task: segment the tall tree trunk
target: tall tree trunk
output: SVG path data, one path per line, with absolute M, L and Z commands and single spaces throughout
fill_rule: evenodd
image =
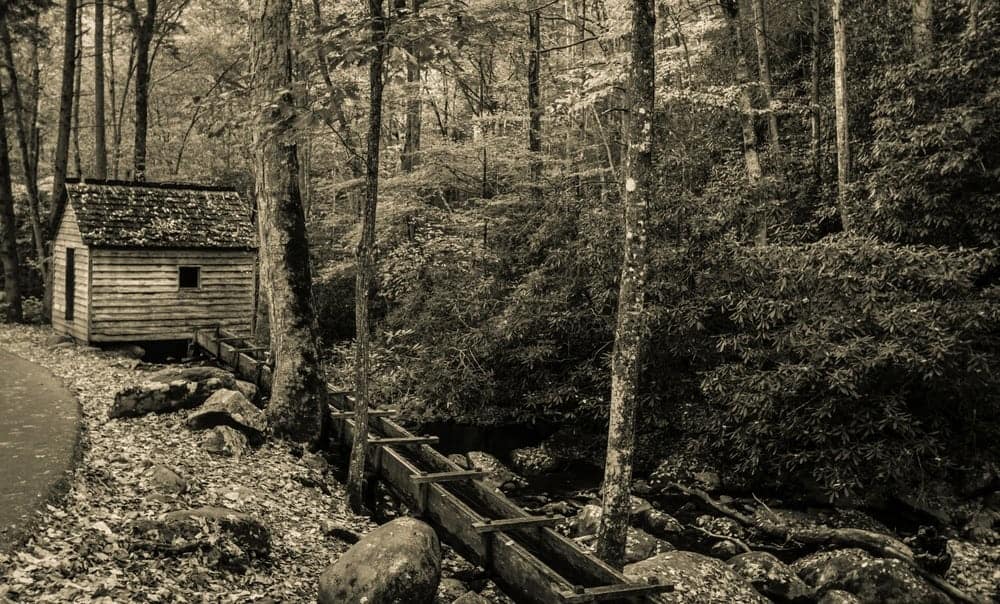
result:
M 920 58 L 925 56 L 931 51 L 933 39 L 932 31 L 933 19 L 933 0 L 913 0 L 912 9 L 912 32 L 914 49 L 916 57 Z
M 5 319 L 10 322 L 20 322 L 23 316 L 19 272 L 19 262 L 16 241 L 16 228 L 6 129 L 6 119 L 3 102 L 4 91 L 0 88 L 0 263 L 2 263 L 4 276 L 4 301 L 6 305 Z M 4 10 L 0 9 L 0 19 L 3 19 Z
M 49 232 L 54 234 L 57 223 L 62 214 L 66 199 L 65 188 L 69 154 L 76 60 L 77 31 L 76 26 L 77 0 L 65 0 L 64 28 L 65 34 L 64 39 L 62 69 L 62 79 L 57 127 L 57 138 L 53 169 L 53 180 L 48 218 Z
M 852 226 L 847 207 L 848 189 L 851 179 L 851 160 L 849 138 L 846 71 L 847 67 L 846 42 L 846 31 L 842 11 L 842 0 L 832 0 L 832 15 L 834 34 L 834 83 L 836 118 L 838 185 L 838 205 L 843 229 L 848 232 Z
M 357 251 L 357 273 L 355 297 L 356 330 L 355 381 L 355 430 L 351 453 L 347 486 L 350 505 L 355 512 L 363 512 L 365 490 L 364 475 L 369 427 L 368 414 L 369 403 L 370 359 L 370 338 L 369 299 L 374 277 L 375 229 L 379 175 L 380 140 L 382 113 L 383 73 L 386 50 L 386 23 L 381 0 L 369 0 L 370 26 L 370 42 L 374 49 L 369 70 L 370 99 L 369 128 L 367 138 L 366 189 L 365 201 L 362 213 L 361 236 Z
M 970 32 L 974 34 L 978 33 L 978 15 L 980 7 L 980 0 L 969 0 L 969 7 L 968 28 Z
M 542 142 L 541 137 L 541 122 L 542 112 L 540 94 L 540 66 L 541 50 L 540 11 L 529 12 L 529 41 L 530 45 L 528 71 L 528 98 L 529 120 L 528 138 L 530 157 L 530 176 L 532 187 L 532 193 L 536 200 L 542 197 L 542 186 L 541 181 L 543 167 L 541 157 Z
M 631 45 L 631 77 L 632 81 L 629 142 L 627 154 L 626 179 L 623 195 L 625 207 L 625 239 L 611 372 L 612 381 L 607 450 L 603 487 L 603 512 L 598 532 L 597 555 L 613 564 L 619 565 L 623 562 L 631 507 L 630 489 L 632 474 L 636 401 L 645 336 L 645 296 L 648 259 L 647 228 L 653 181 L 652 156 L 655 73 L 654 37 L 655 31 L 654 0 L 633 0 L 633 11 Z
M 148 118 L 148 99 L 151 69 L 150 46 L 152 42 L 157 13 L 157 0 L 148 0 L 145 15 L 140 15 L 134 0 L 129 0 L 127 5 L 129 10 L 135 42 L 136 56 L 135 100 L 135 123 L 133 153 L 134 181 L 144 181 L 146 177 Z
M 251 69 L 253 81 L 253 100 L 257 121 L 253 134 L 255 157 L 255 186 L 261 266 L 261 284 L 269 304 L 270 345 L 275 361 L 271 398 L 266 413 L 276 434 L 297 441 L 318 444 L 324 435 L 327 401 L 325 385 L 320 369 L 317 343 L 315 337 L 316 320 L 312 306 L 311 273 L 304 215 L 300 197 L 295 139 L 291 131 L 294 126 L 293 111 L 290 13 L 292 0 L 254 0 L 251 9 Z
M 777 118 L 772 106 L 773 92 L 766 28 L 766 17 L 763 0 L 751 0 L 753 14 L 755 38 L 757 50 L 759 71 L 768 123 L 771 148 L 772 152 L 777 155 L 781 152 Z
M 32 238 L 40 272 L 44 282 L 46 273 L 45 261 L 46 255 L 40 217 L 40 202 L 35 163 L 37 159 L 33 157 L 32 146 L 32 134 L 26 125 L 24 104 L 13 54 L 13 43 L 5 19 L 0 18 L 0 41 L 2 41 L 4 57 L 13 104 L 13 111 L 23 173 L 29 204 L 29 218 L 32 230 Z
M 421 96 L 422 89 L 421 78 L 422 64 L 420 58 L 419 46 L 415 41 L 410 43 L 408 51 L 411 56 L 407 59 L 407 81 L 410 91 L 406 109 L 406 119 L 404 149 L 402 155 L 401 167 L 404 172 L 411 172 L 419 163 L 422 109 Z M 410 0 L 410 18 L 416 17 L 420 8 L 420 0 Z
M 104 0 L 95 0 L 94 62 L 94 99 L 95 145 L 94 149 L 95 163 L 95 176 L 99 179 L 107 179 L 107 158 L 105 112 L 104 52 Z
M 821 111 L 819 95 L 820 75 L 820 44 L 821 0 L 812 0 L 811 23 L 810 108 L 810 148 L 814 174 L 818 180 L 822 176 L 820 149 L 821 131 Z
M 110 19 L 108 32 L 109 36 L 108 45 L 108 88 L 112 136 L 112 160 L 109 172 L 112 179 L 118 179 L 118 161 L 121 133 L 116 110 L 117 104 L 117 85 L 115 55 L 116 35 L 115 21 Z
M 750 81 L 750 75 L 739 15 L 739 6 L 736 0 L 721 3 L 728 17 L 728 21 L 733 42 L 737 84 L 740 88 L 738 96 L 740 120 L 742 133 L 744 158 L 748 179 L 754 190 L 758 190 L 763 174 L 755 123 L 753 100 L 747 86 Z M 755 240 L 758 245 L 765 245 L 767 238 L 767 223 L 763 217 L 758 217 L 755 228 Z
M 37 38 L 33 36 L 31 44 L 30 58 L 31 70 L 31 109 L 29 119 L 29 147 L 31 154 L 32 182 L 35 183 L 36 195 L 40 202 L 41 198 L 37 183 L 38 179 L 41 139 L 39 124 L 39 118 L 41 94 L 41 70 L 39 52 L 39 44 Z M 40 16 L 36 13 L 34 17 L 34 26 L 37 31 L 40 26 Z M 34 219 L 38 222 L 38 214 Z
M 83 45 L 83 30 L 82 19 L 83 13 L 82 8 L 78 8 L 76 25 L 77 29 L 77 46 L 76 53 L 74 93 L 72 117 L 72 136 L 74 169 L 77 178 L 83 178 L 82 162 L 80 146 L 80 115 Z

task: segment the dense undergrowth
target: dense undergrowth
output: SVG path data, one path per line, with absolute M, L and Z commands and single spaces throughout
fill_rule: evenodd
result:
M 932 484 L 959 483 L 964 473 L 990 466 L 1000 441 L 1000 257 L 997 253 L 1000 89 L 1000 50 L 988 40 L 1000 34 L 997 10 L 984 8 L 976 33 L 963 28 L 962 4 L 941 3 L 939 48 L 934 56 L 912 61 L 900 42 L 909 35 L 906 24 L 876 17 L 856 32 L 852 76 L 858 177 L 851 191 L 852 233 L 841 233 L 829 162 L 811 163 L 807 137 L 796 137 L 801 114 L 783 115 L 786 149 L 781 157 L 767 156 L 767 176 L 758 188 L 748 188 L 736 149 L 735 118 L 700 106 L 697 98 L 671 94 L 657 117 L 660 140 L 681 141 L 658 151 L 659 184 L 652 208 L 648 344 L 644 362 L 639 419 L 640 462 L 647 466 L 680 447 L 724 468 L 732 484 L 797 491 L 804 487 L 831 496 L 879 497 L 895 491 L 926 493 Z M 441 203 L 454 183 L 437 170 L 387 184 L 395 212 L 379 231 L 377 396 L 404 406 L 413 417 L 492 425 L 543 422 L 569 426 L 600 438 L 606 414 L 621 244 L 619 200 L 614 192 L 570 179 L 554 184 L 540 202 L 500 175 L 496 195 Z M 317 296 L 338 320 L 326 331 L 346 382 L 350 355 L 341 330 L 353 320 L 349 304 L 354 274 L 335 270 L 318 285 Z M 800 78 L 805 57 L 789 50 L 778 76 L 786 85 Z M 710 81 L 729 70 L 722 44 L 702 62 Z M 776 22 L 774 36 L 801 36 L 801 24 Z M 754 245 L 754 232 L 767 223 L 768 244 Z

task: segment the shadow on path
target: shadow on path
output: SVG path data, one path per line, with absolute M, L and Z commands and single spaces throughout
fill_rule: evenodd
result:
M 75 397 L 45 368 L 0 350 L 0 551 L 6 550 L 18 542 L 30 528 L 33 512 L 43 505 L 72 464 L 80 423 L 79 408 Z

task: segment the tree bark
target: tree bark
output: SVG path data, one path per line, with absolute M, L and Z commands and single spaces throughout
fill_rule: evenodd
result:
M 737 86 L 739 86 L 738 103 L 743 142 L 743 151 L 748 179 L 753 189 L 757 190 L 763 177 L 763 173 L 759 149 L 759 142 L 756 131 L 754 115 L 754 103 L 747 85 L 751 82 L 739 14 L 739 6 L 736 0 L 721 3 L 727 16 L 734 47 Z M 757 222 L 755 229 L 755 239 L 758 246 L 767 242 L 767 222 L 762 216 Z
M 6 129 L 6 119 L 3 102 L 3 92 L 0 88 L 0 263 L 2 263 L 4 276 L 4 301 L 6 305 L 5 319 L 9 322 L 20 322 L 22 318 L 22 307 L 18 252 L 16 244 L 16 228 Z M 4 12 L 0 9 L 0 21 Z
M 541 182 L 543 166 L 541 159 L 541 120 L 542 114 L 540 88 L 540 64 L 541 52 L 540 11 L 534 11 L 529 14 L 529 42 L 531 47 L 529 51 L 528 78 L 528 96 L 529 122 L 528 137 L 530 157 L 530 175 L 533 196 L 537 201 L 542 195 L 542 187 Z
M 851 161 L 849 137 L 847 91 L 846 71 L 847 67 L 846 42 L 846 31 L 842 11 L 842 0 L 832 0 L 832 15 L 834 34 L 834 84 L 836 117 L 838 184 L 838 204 L 843 230 L 848 231 L 852 228 L 847 206 L 849 185 L 851 181 Z
M 77 9 L 77 19 L 76 23 L 77 33 L 77 45 L 75 63 L 75 75 L 72 117 L 72 132 L 73 160 L 76 178 L 82 178 L 83 174 L 80 144 L 80 114 L 83 47 L 83 33 L 82 18 L 83 14 L 82 7 Z
M 151 68 L 151 63 L 149 53 L 152 42 L 157 13 L 157 0 L 148 0 L 145 15 L 140 15 L 134 0 L 128 0 L 127 6 L 130 16 L 135 41 L 136 57 L 135 102 L 135 123 L 133 153 L 133 178 L 137 181 L 144 181 L 146 177 L 148 118 L 148 98 Z
M 401 167 L 403 171 L 409 173 L 419 164 L 422 108 L 421 97 L 421 78 L 422 64 L 419 56 L 418 45 L 410 42 L 408 51 L 411 56 L 407 59 L 407 81 L 410 91 L 406 109 L 405 141 L 401 159 Z M 420 0 L 410 0 L 410 13 L 411 19 L 418 14 L 420 7 Z
M 105 109 L 104 58 L 104 0 L 95 0 L 94 62 L 94 78 L 95 146 L 94 151 L 95 159 L 95 178 L 102 179 L 107 179 L 107 159 Z
M 933 17 L 933 0 L 913 0 L 912 9 L 912 32 L 915 55 L 918 59 L 924 57 L 932 50 L 933 37 L 932 33 Z
M 18 76 L 14 60 L 12 39 L 5 19 L 0 16 L 0 40 L 3 46 L 4 59 L 13 103 L 13 113 L 21 160 L 23 174 L 29 202 L 29 219 L 31 224 L 33 243 L 43 281 L 45 281 L 46 270 L 45 263 L 46 254 L 40 216 L 40 200 L 35 165 L 37 160 L 32 151 L 32 136 L 26 123 L 24 102 L 20 89 Z
M 821 0 L 812 0 L 811 48 L 810 83 L 810 151 L 814 174 L 818 180 L 822 176 L 820 149 L 821 129 L 821 111 L 819 95 L 820 75 L 820 35 L 821 13 Z
M 597 555 L 613 564 L 620 565 L 624 559 L 631 504 L 630 489 L 633 462 L 636 401 L 645 336 L 645 296 L 648 259 L 647 232 L 650 199 L 654 177 L 652 168 L 653 116 L 655 93 L 655 57 L 654 53 L 655 17 L 653 0 L 633 0 L 631 52 L 631 77 L 632 81 L 629 141 L 623 199 L 625 207 L 625 238 L 611 374 L 612 381 L 607 450 L 603 489 L 603 512 L 598 532 Z
M 363 512 L 365 490 L 364 475 L 369 427 L 368 415 L 370 371 L 370 341 L 369 298 L 374 278 L 375 228 L 379 174 L 380 137 L 382 115 L 383 73 L 386 50 L 386 24 L 381 0 L 369 0 L 370 23 L 370 42 L 374 49 L 369 72 L 370 98 L 369 128 L 367 138 L 366 183 L 366 196 L 361 218 L 361 238 L 357 251 L 357 271 L 355 301 L 356 325 L 355 382 L 355 430 L 350 459 L 347 488 L 351 508 L 358 513 Z
M 978 15 L 980 7 L 980 0 L 969 0 L 969 7 L 968 28 L 971 33 L 974 34 L 978 33 Z
M 529 130 L 530 174 L 533 196 L 537 199 L 541 199 L 542 189 L 541 182 L 543 166 L 540 155 L 542 148 L 541 119 L 542 115 L 540 85 L 541 31 L 540 11 L 529 12 L 529 42 L 531 46 L 529 51 L 528 84 Z
M 57 139 L 54 160 L 50 210 L 48 216 L 49 232 L 53 234 L 61 216 L 66 202 L 65 183 L 67 172 L 70 141 L 76 59 L 76 26 L 77 0 L 65 0 L 63 61 L 59 111 L 57 125 Z M 52 292 L 47 291 L 47 300 Z M 52 289 L 50 282 L 46 290 Z
M 759 71 L 768 123 L 771 149 L 774 154 L 778 155 L 781 151 L 777 118 L 772 108 L 773 96 L 773 90 L 766 30 L 766 17 L 763 0 L 751 0 L 753 14 L 755 38 L 757 50 Z
M 255 184 L 261 267 L 261 283 L 269 303 L 270 346 L 275 362 L 271 398 L 266 411 L 272 428 L 280 436 L 317 445 L 324 436 L 327 401 L 325 382 L 321 373 L 315 333 L 316 321 L 312 304 L 311 273 L 304 215 L 299 191 L 297 157 L 292 112 L 293 107 L 290 15 L 292 0 L 254 0 L 251 9 L 251 66 L 256 124 L 253 135 L 255 158 Z

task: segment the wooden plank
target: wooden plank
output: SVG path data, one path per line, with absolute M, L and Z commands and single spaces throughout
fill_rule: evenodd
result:
M 539 554 L 559 572 L 570 577 L 582 577 L 590 587 L 627 582 L 624 576 L 616 569 L 596 558 L 577 543 L 548 527 L 537 530 L 523 529 L 515 532 L 518 539 L 524 541 L 531 550 Z M 457 483 L 449 488 L 478 505 L 482 505 L 493 517 L 508 518 L 527 517 L 527 513 L 496 489 L 492 489 L 483 483 L 474 481 L 469 483 Z M 412 448 L 413 454 L 434 471 L 453 471 L 463 469 L 431 447 L 426 445 Z M 410 433 L 388 418 L 372 418 L 372 429 L 389 436 L 402 436 Z M 654 595 L 648 595 L 645 602 L 666 602 Z M 338 393 L 344 404 L 351 405 L 352 399 L 342 393 Z
M 369 417 L 382 417 L 398 415 L 398 410 L 394 409 L 370 409 L 368 413 Z M 355 416 L 355 412 L 351 411 L 337 411 L 330 414 L 333 419 L 353 419 Z
M 563 520 L 562 516 L 530 516 L 523 517 L 495 520 L 488 519 L 473 525 L 475 531 L 481 533 L 485 533 L 513 529 L 529 527 L 535 527 L 552 526 Z
M 420 511 L 421 517 L 435 526 L 440 536 L 470 560 L 485 567 L 495 575 L 497 581 L 507 594 L 526 604 L 552 604 L 556 593 L 571 589 L 571 585 L 522 546 L 502 533 L 496 533 L 485 537 L 472 530 L 472 524 L 483 519 L 474 510 L 450 493 L 440 484 L 415 485 L 409 477 L 420 471 L 400 453 L 387 447 L 368 457 L 372 469 L 377 470 L 392 492 L 412 508 Z M 351 442 L 353 438 L 354 421 L 348 420 L 335 424 L 334 430 L 341 442 Z M 346 397 L 334 396 L 344 402 Z
M 485 476 L 485 472 L 478 470 L 463 470 L 463 471 L 428 473 L 413 474 L 410 478 L 415 484 L 423 484 L 481 479 Z
M 437 444 L 440 438 L 436 436 L 404 436 L 402 437 L 389 437 L 371 438 L 367 441 L 369 445 L 382 447 L 389 446 L 412 445 L 422 445 Z
M 272 371 L 271 367 L 245 353 L 240 353 L 233 352 L 240 347 L 227 343 L 222 343 L 221 348 L 222 356 L 234 369 L 236 374 L 242 379 L 254 383 L 265 391 L 269 390 L 272 382 Z M 219 348 L 215 341 L 219 337 L 233 337 L 237 335 L 250 336 L 250 325 L 248 321 L 243 325 L 238 334 L 232 333 L 232 329 L 225 326 L 220 326 L 218 336 L 216 332 L 217 325 L 203 325 L 201 329 L 193 331 L 191 337 L 195 339 L 197 345 L 214 356 Z
M 145 257 L 160 257 L 181 258 L 204 257 L 208 255 L 225 258 L 255 258 L 256 254 L 252 251 L 235 249 L 231 250 L 222 249 L 202 250 L 160 250 L 156 249 L 136 250 L 104 249 L 95 249 L 95 253 L 99 254 L 101 258 L 118 259 L 128 259 L 141 255 Z
M 563 603 L 572 604 L 578 604 L 616 600 L 627 598 L 633 599 L 650 595 L 673 592 L 673 585 L 660 584 L 654 581 L 646 584 L 639 583 L 614 585 L 586 588 L 575 586 L 573 591 L 561 591 L 559 595 Z

